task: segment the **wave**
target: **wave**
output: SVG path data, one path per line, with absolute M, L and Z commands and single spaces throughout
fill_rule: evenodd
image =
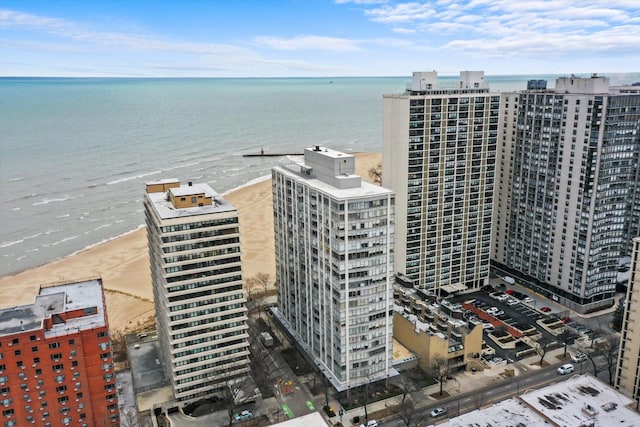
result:
M 16 182 L 26 179 L 23 177 L 14 177 L 16 178 L 11 178 L 7 181 L 12 182 Z
M 58 219 L 70 217 L 70 214 L 69 213 L 65 214 L 56 216 L 56 219 Z
M 46 205 L 50 203 L 63 202 L 63 201 L 72 200 L 83 197 L 85 196 L 81 194 L 81 195 L 74 196 L 70 196 L 66 195 L 64 197 L 60 198 L 45 198 L 38 202 L 32 204 L 33 206 Z
M 160 174 L 164 171 L 162 170 L 159 170 L 155 171 L 144 173 L 115 180 L 106 183 L 106 185 L 112 185 L 137 179 L 147 177 L 145 176 L 150 176 Z
M 77 235 L 73 235 L 75 236 L 69 236 L 57 241 L 50 244 L 44 244 L 41 246 L 45 247 L 52 246 L 56 246 L 59 244 L 65 243 L 65 242 L 73 240 L 81 236 Z
M 38 237 L 44 234 L 40 232 L 29 236 L 27 236 L 21 239 L 13 241 L 7 241 L 0 243 L 0 248 L 4 248 L 9 247 L 25 242 L 26 240 L 30 240 Z
M 231 193 L 242 189 L 271 179 L 272 175 L 270 173 L 269 175 L 265 175 L 251 180 L 239 186 L 222 193 L 223 196 L 227 195 Z

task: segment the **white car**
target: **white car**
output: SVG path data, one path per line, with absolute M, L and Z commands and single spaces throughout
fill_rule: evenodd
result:
M 584 361 L 588 359 L 587 355 L 581 352 L 576 352 L 578 353 L 573 354 L 571 358 L 573 362 L 579 363 Z
M 359 427 L 378 427 L 378 424 L 376 420 L 370 420 L 365 423 L 367 424 L 361 424 L 361 426 Z
M 563 375 L 568 374 L 573 372 L 575 368 L 574 367 L 572 364 L 565 364 L 561 366 L 560 366 L 557 370 L 560 375 Z
M 509 306 L 514 306 L 518 304 L 519 304 L 519 302 L 518 300 L 513 298 L 509 298 L 506 303 Z
M 438 417 L 447 413 L 447 409 L 443 407 L 437 407 L 430 412 L 431 417 L 434 418 Z
M 488 314 L 493 314 L 499 311 L 500 310 L 496 307 L 491 307 L 487 309 L 484 311 Z
M 535 301 L 532 298 L 528 297 L 527 297 L 523 299 L 523 302 L 529 304 L 533 303 Z

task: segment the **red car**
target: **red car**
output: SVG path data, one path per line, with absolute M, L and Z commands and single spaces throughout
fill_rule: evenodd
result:
M 545 313 L 551 312 L 551 308 L 547 307 L 544 307 L 540 308 L 541 313 L 542 312 L 546 312 Z
M 515 290 L 511 289 L 509 289 L 504 292 L 510 295 L 513 295 L 515 292 Z

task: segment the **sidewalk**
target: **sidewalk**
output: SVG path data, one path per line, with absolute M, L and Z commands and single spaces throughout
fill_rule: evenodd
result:
M 510 376 L 504 371 L 513 369 L 515 377 L 529 371 L 541 369 L 540 365 L 536 365 L 540 358 L 537 354 L 513 363 L 494 365 L 481 372 L 471 372 L 467 371 L 456 373 L 453 379 L 446 381 L 443 388 L 444 394 L 443 398 L 439 399 L 433 396 L 438 394 L 440 390 L 440 384 L 438 383 L 423 389 L 419 392 L 411 393 L 417 408 L 422 408 L 436 405 L 440 401 L 445 399 L 454 398 L 459 395 L 472 392 L 497 383 L 509 381 Z M 364 421 L 364 407 L 360 407 L 344 412 L 342 418 L 342 424 L 346 427 L 359 427 Z M 370 419 L 375 419 L 375 414 L 389 407 L 400 405 L 402 396 L 395 397 L 373 403 L 367 405 L 367 411 Z M 564 352 L 564 348 L 558 348 L 547 352 L 543 360 L 552 365 L 562 362 L 561 358 Z M 335 408 L 336 414 L 342 408 L 337 400 L 331 400 L 329 405 Z M 330 425 L 334 425 L 340 421 L 340 416 L 330 418 Z M 360 422 L 355 424 L 351 422 L 356 415 L 360 417 Z M 570 354 L 572 349 L 568 349 L 566 354 Z

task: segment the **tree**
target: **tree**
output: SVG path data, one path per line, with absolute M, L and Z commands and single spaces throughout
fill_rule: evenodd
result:
M 434 379 L 440 382 L 440 395 L 443 396 L 443 385 L 450 373 L 450 368 L 447 359 L 441 356 L 437 355 L 433 357 L 429 366 L 429 371 Z
M 619 303 L 616 309 L 613 314 L 612 325 L 612 329 L 619 332 L 621 331 L 624 315 L 624 304 L 620 303 Z
M 620 337 L 616 335 L 608 335 L 599 347 L 598 351 L 605 359 L 607 364 L 607 368 L 609 375 L 609 384 L 614 385 L 616 365 L 617 366 L 619 348 L 620 344 Z
M 538 356 L 540 356 L 540 357 L 539 363 L 542 367 L 544 358 L 547 352 L 548 347 L 548 343 L 543 345 L 537 342 L 534 348 Z
M 411 427 L 411 423 L 415 410 L 414 405 L 410 393 L 416 390 L 414 383 L 407 377 L 403 375 L 400 382 L 401 392 L 401 398 L 402 398 L 399 409 L 400 410 L 398 415 L 407 427 Z
M 473 400 L 474 400 L 474 404 L 476 409 L 480 409 L 484 403 L 485 399 L 485 395 L 484 393 L 476 392 L 478 393 L 474 393 Z
M 574 337 L 574 335 L 569 331 L 567 327 L 564 327 L 563 331 L 557 336 L 558 340 L 564 347 L 564 351 L 563 358 L 567 358 L 567 347 L 571 342 Z
M 268 295 L 267 294 L 268 288 L 271 282 L 271 276 L 267 273 L 259 272 L 254 278 L 257 284 L 262 287 L 264 296 Z
M 375 184 L 382 185 L 382 165 L 383 164 L 379 163 L 374 167 L 370 168 L 368 171 L 369 176 Z
M 252 278 L 247 279 L 245 282 L 245 286 L 244 286 L 247 292 L 248 299 L 250 302 L 253 298 L 253 292 L 258 285 L 257 279 L 252 277 Z

